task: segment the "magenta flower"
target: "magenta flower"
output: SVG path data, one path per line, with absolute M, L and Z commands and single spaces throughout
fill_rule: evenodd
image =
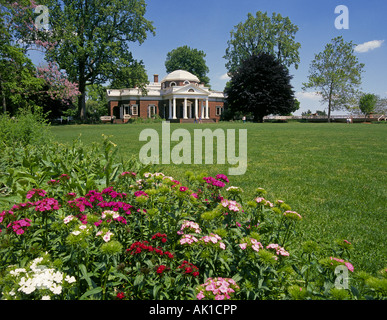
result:
M 216 174 L 216 179 L 221 180 L 227 183 L 229 182 L 229 180 L 227 176 L 223 174 L 218 174 L 217 176 Z
M 140 191 L 137 191 L 133 194 L 137 197 L 143 196 L 148 197 L 148 193 L 147 195 L 144 191 L 138 190 Z

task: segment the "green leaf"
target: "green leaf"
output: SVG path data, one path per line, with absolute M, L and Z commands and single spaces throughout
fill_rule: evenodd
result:
M 84 279 L 85 279 L 89 286 L 89 288 L 93 288 L 93 284 L 91 278 L 90 278 L 85 265 L 84 264 L 80 264 L 79 266 L 79 270 L 80 270 Z
M 92 289 L 91 289 L 84 293 L 80 298 L 80 300 L 84 300 L 85 298 L 99 293 L 102 292 L 102 288 L 101 287 L 97 287 Z

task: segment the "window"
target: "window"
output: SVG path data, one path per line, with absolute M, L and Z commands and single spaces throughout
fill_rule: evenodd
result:
M 138 105 L 131 105 L 131 115 L 134 116 L 138 116 Z
M 155 116 L 156 114 L 156 106 L 154 105 L 149 105 L 148 108 L 148 118 L 151 118 Z
M 187 80 L 185 80 L 184 83 L 184 85 L 187 85 L 191 83 Z
M 172 87 L 176 86 L 176 83 L 175 82 L 171 82 L 170 86 Z
M 124 115 L 130 115 L 130 105 L 123 105 L 124 111 Z
M 216 114 L 217 116 L 221 116 L 223 112 L 223 107 L 219 106 L 216 106 Z
M 189 89 L 188 92 L 193 93 L 196 91 L 193 89 Z

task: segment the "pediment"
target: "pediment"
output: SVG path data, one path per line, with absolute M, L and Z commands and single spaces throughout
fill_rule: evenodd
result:
M 189 84 L 185 86 L 180 88 L 173 92 L 176 94 L 186 94 L 199 95 L 197 94 L 204 95 L 209 95 L 209 92 L 206 90 L 194 84 Z

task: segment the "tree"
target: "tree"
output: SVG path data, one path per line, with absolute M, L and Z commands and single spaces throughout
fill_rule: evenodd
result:
M 128 61 L 124 59 L 120 59 L 117 63 L 112 73 L 110 87 L 115 89 L 119 89 L 134 88 L 138 87 L 142 89 L 145 94 L 145 85 L 149 83 L 145 68 L 142 61 Z
M 31 60 L 25 55 L 21 49 L 9 44 L 4 44 L 0 46 L 0 91 L 3 109 L 4 113 L 8 111 L 12 113 L 16 112 L 18 108 L 34 104 L 30 97 L 43 88 L 44 84 L 43 80 L 36 77 L 36 69 Z
M 1 0 L 0 3 L 0 92 L 2 109 L 4 113 L 8 112 L 15 113 L 19 107 L 24 107 L 30 104 L 34 104 L 28 99 L 32 94 L 43 87 L 44 81 L 35 77 L 36 70 L 32 62 L 17 45 L 13 40 L 11 26 L 12 15 L 5 1 Z
M 261 53 L 266 53 L 276 56 L 279 62 L 289 67 L 293 64 L 297 70 L 300 60 L 299 55 L 300 43 L 295 41 L 295 35 L 299 28 L 292 23 L 288 17 L 283 18 L 280 14 L 273 13 L 271 18 L 265 13 L 258 11 L 255 17 L 249 12 L 247 19 L 244 23 L 240 23 L 234 27 L 230 34 L 231 38 L 228 42 L 228 47 L 224 57 L 227 61 L 226 66 L 230 73 L 234 72 L 239 66 L 241 62 L 253 55 L 257 55 Z
M 354 44 L 351 42 L 345 42 L 341 36 L 332 39 L 331 43 L 326 45 L 324 51 L 315 55 L 315 57 L 310 66 L 308 78 L 309 82 L 303 84 L 303 90 L 310 88 L 316 88 L 318 93 L 322 98 L 321 102 L 328 103 L 328 122 L 330 122 L 332 111 L 345 108 L 350 109 L 350 107 L 356 103 L 358 93 L 357 90 L 361 83 L 361 74 L 365 65 L 360 63 L 354 53 Z
M 377 96 L 373 94 L 364 94 L 360 99 L 359 104 L 359 108 L 366 118 L 373 112 L 374 112 L 378 101 L 379 100 Z
M 38 44 L 46 50 L 46 59 L 59 65 L 60 69 L 65 69 L 70 81 L 78 83 L 80 94 L 78 101 L 78 107 L 81 118 L 86 118 L 86 87 L 90 84 L 101 84 L 113 79 L 115 67 L 118 62 L 129 66 L 134 60 L 129 49 L 129 43 L 134 42 L 142 43 L 146 40 L 148 31 L 154 34 L 154 28 L 151 22 L 145 19 L 146 5 L 144 0 L 113 0 L 108 2 L 101 0 L 47 0 L 47 5 L 49 9 L 49 30 L 37 30 L 36 26 L 30 24 L 25 27 L 25 22 L 20 24 L 18 29 L 24 42 Z M 32 21 L 30 16 L 28 21 Z
M 276 58 L 268 54 L 261 54 L 259 55 L 254 55 L 243 61 L 241 65 L 232 75 L 230 85 L 226 88 L 227 102 L 230 109 L 235 112 L 240 111 L 247 113 L 251 112 L 254 116 L 254 120 L 262 122 L 264 117 L 270 114 L 285 115 L 297 110 L 298 106 L 295 102 L 294 93 L 290 81 L 292 79 L 287 68 L 280 63 Z
M 173 50 L 167 54 L 167 57 L 165 62 L 166 72 L 170 73 L 176 70 L 184 70 L 189 72 L 197 76 L 202 83 L 209 85 L 210 80 L 207 75 L 209 68 L 207 67 L 205 59 L 206 55 L 203 51 L 197 49 L 193 49 L 185 45 L 186 46 L 179 47 Z

